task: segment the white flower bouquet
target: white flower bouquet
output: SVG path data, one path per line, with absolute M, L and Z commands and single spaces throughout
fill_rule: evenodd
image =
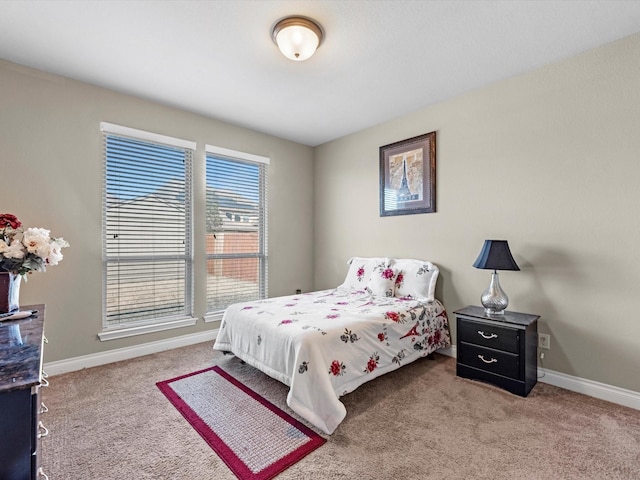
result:
M 23 276 L 33 271 L 45 271 L 47 266 L 56 265 L 63 259 L 62 248 L 69 247 L 69 243 L 60 237 L 51 237 L 49 230 L 41 228 L 31 228 L 23 229 L 22 224 L 18 218 L 11 214 L 0 214 L 0 272 L 7 272 Z

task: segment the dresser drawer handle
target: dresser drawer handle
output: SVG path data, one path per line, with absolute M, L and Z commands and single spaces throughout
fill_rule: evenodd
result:
M 42 477 L 45 480 L 49 480 L 49 478 L 44 472 L 42 467 L 41 466 L 38 470 L 37 475 L 38 473 L 38 477 Z
M 43 403 L 45 402 L 41 402 L 41 406 L 39 412 L 41 414 L 47 413 L 49 411 L 48 407 Z
M 498 360 L 494 358 L 489 359 L 491 360 L 486 360 L 483 355 L 478 355 L 478 358 L 485 363 L 489 364 L 498 362 Z
M 45 437 L 49 434 L 49 430 L 45 427 L 41 421 L 40 421 L 38 425 L 38 437 L 39 439 Z
M 498 338 L 498 335 L 494 333 L 492 333 L 489 335 L 485 335 L 483 331 L 478 331 L 478 334 L 484 338 L 485 339 L 489 339 Z

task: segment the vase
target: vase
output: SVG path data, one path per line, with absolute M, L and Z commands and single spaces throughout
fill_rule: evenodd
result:
M 21 276 L 10 272 L 0 272 L 0 313 L 7 313 L 19 310 L 19 290 L 20 288 Z

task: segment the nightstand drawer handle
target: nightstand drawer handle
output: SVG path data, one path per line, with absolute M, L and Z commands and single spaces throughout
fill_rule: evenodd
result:
M 478 331 L 478 334 L 484 338 L 485 339 L 489 339 L 498 338 L 498 335 L 494 333 L 492 333 L 489 335 L 485 335 L 483 331 Z
M 483 355 L 478 355 L 478 358 L 485 363 L 489 364 L 498 362 L 498 360 L 494 358 L 489 359 L 491 360 L 486 360 Z

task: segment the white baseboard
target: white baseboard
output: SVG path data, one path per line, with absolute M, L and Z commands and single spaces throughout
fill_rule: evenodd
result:
M 167 350 L 214 340 L 218 333 L 218 329 L 206 331 L 114 350 L 46 363 L 43 369 L 50 375 L 56 375 L 107 364 Z M 625 389 L 581 378 L 542 368 L 538 368 L 538 381 L 614 403 L 635 409 L 640 410 L 640 392 Z M 457 354 L 455 344 L 437 352 L 455 358 Z
M 214 329 L 201 332 L 180 336 L 158 341 L 146 343 L 134 346 L 121 348 L 93 354 L 57 361 L 45 363 L 43 369 L 50 375 L 56 375 L 125 360 L 172 349 L 204 342 L 208 341 L 212 341 L 217 337 L 218 329 Z
M 538 368 L 538 381 L 603 400 L 631 408 L 640 410 L 640 392 L 633 391 L 586 379 L 565 374 L 551 370 L 542 368 Z M 455 358 L 457 355 L 455 344 L 450 347 L 445 349 L 438 350 L 438 352 Z
M 451 345 L 450 347 L 442 349 L 437 350 L 437 354 L 438 353 L 455 358 L 457 357 L 456 345 Z
M 614 386 L 577 377 L 546 369 L 538 368 L 538 381 L 607 401 L 635 409 L 640 410 L 640 392 L 625 389 Z

